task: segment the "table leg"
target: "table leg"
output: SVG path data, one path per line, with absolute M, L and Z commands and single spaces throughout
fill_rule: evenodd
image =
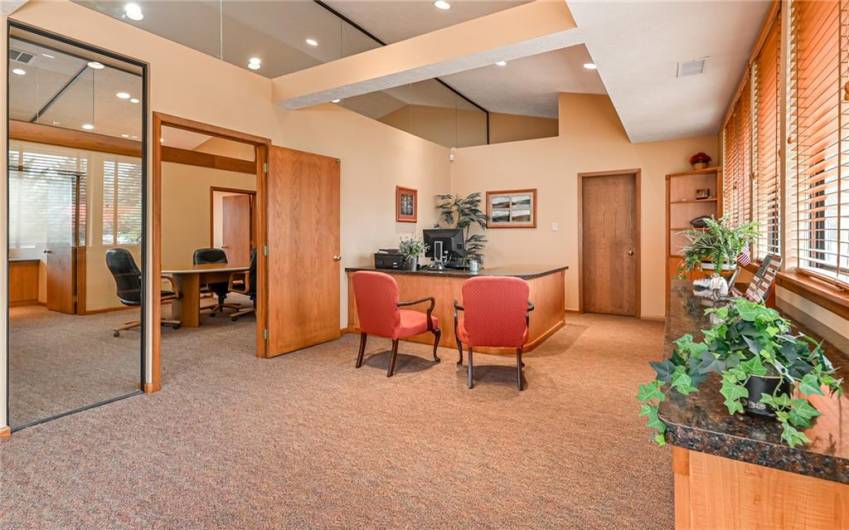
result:
M 198 327 L 200 324 L 199 320 L 200 302 L 200 287 L 199 276 L 196 274 L 180 274 L 175 276 L 175 281 L 179 292 L 181 296 L 173 303 L 173 314 L 180 319 L 183 327 Z

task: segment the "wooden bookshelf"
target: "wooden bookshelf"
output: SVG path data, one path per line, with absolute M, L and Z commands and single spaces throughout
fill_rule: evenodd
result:
M 687 242 L 685 232 L 692 228 L 689 221 L 703 215 L 712 215 L 716 218 L 721 217 L 723 209 L 722 202 L 722 185 L 721 170 L 718 166 L 666 175 L 666 248 L 667 262 L 666 289 L 668 297 L 670 280 L 677 276 L 679 267 L 682 261 L 681 250 Z M 709 189 L 708 198 L 696 199 L 697 190 Z M 691 278 L 699 277 L 700 273 L 692 273 Z

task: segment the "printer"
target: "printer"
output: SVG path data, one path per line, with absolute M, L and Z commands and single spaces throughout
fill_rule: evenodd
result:
M 379 251 L 374 254 L 374 267 L 377 269 L 403 269 L 405 262 L 404 258 L 398 249 L 379 249 Z

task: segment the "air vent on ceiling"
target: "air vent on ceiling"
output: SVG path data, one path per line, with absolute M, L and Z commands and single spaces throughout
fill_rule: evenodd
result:
M 705 65 L 706 58 L 699 58 L 701 59 L 696 59 L 685 62 L 678 62 L 677 75 L 678 78 L 703 74 Z
M 29 64 L 34 57 L 31 53 L 13 49 L 9 49 L 9 56 L 10 60 L 24 64 Z

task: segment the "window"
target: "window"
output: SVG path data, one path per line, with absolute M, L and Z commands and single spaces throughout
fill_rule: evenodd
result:
M 848 5 L 844 2 L 793 2 L 792 7 L 792 46 L 791 51 L 793 107 L 790 116 L 795 159 L 795 174 L 790 175 L 794 189 L 794 228 L 797 266 L 801 270 L 849 284 L 849 123 L 845 123 L 849 109 L 845 89 L 849 75 L 847 61 L 849 32 L 845 22 L 841 25 L 841 11 L 846 21 Z
M 752 121 L 751 88 L 748 81 L 742 89 L 724 129 L 724 142 L 723 195 L 723 207 L 725 214 L 729 216 L 731 224 L 735 226 L 750 221 L 751 215 L 751 180 L 752 166 L 751 161 Z
M 103 161 L 103 222 L 102 241 L 104 245 L 116 245 L 139 244 L 141 240 L 142 228 L 142 205 L 141 168 L 140 161 L 111 157 Z
M 752 219 L 758 223 L 758 238 L 754 246 L 754 255 L 756 259 L 762 259 L 769 254 L 781 254 L 781 193 L 780 178 L 781 172 L 780 143 L 780 63 L 781 25 L 779 16 L 773 20 L 765 41 L 754 63 L 752 84 L 754 105 L 753 122 L 753 204 Z
M 32 257 L 49 244 L 59 244 L 76 245 L 85 243 L 87 160 L 72 149 L 17 142 L 11 142 L 9 154 L 9 247 L 25 253 L 28 249 Z

